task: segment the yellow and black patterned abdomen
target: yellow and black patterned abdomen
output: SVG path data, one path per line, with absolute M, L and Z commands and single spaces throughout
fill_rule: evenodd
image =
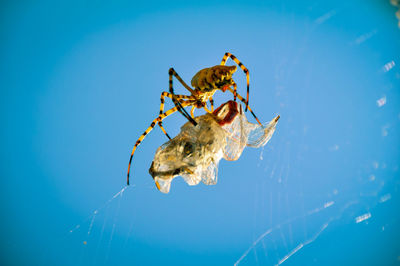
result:
M 226 85 L 231 85 L 233 81 L 232 78 L 232 74 L 236 71 L 237 67 L 235 66 L 216 65 L 212 67 L 203 69 L 198 72 L 194 76 L 191 81 L 191 85 L 198 91 L 205 92 L 220 89 Z

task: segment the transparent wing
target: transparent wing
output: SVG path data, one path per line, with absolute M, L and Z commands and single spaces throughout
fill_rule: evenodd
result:
M 269 122 L 264 125 L 261 125 L 248 122 L 247 119 L 242 110 L 241 104 L 239 107 L 240 109 L 237 115 L 231 123 L 225 124 L 221 127 L 226 131 L 226 141 L 227 143 L 224 150 L 224 159 L 229 160 L 237 160 L 241 155 L 243 151 L 246 146 L 257 148 L 266 145 L 272 136 L 275 130 L 279 116 L 276 117 Z
M 262 146 L 266 145 L 271 138 L 275 131 L 277 123 L 280 117 L 281 116 L 277 116 L 269 122 L 262 126 L 255 124 L 248 123 L 246 124 L 251 124 L 251 126 L 249 126 L 249 130 L 247 142 L 247 146 L 255 148 L 258 148 Z

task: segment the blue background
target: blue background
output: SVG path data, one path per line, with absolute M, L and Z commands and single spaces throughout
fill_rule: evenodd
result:
M 400 117 L 400 31 L 395 13 L 399 9 L 385 1 L 286 1 L 198 1 L 133 2 L 69 1 L 3 2 L 0 9 L 1 163 L 1 265 L 231 265 L 236 262 L 242 265 L 336 265 L 341 264 L 388 265 L 400 263 L 399 165 Z M 177 177 L 167 195 L 157 192 L 148 170 L 157 147 L 167 140 L 159 128 L 149 134 L 135 154 L 132 171 L 132 185 L 123 191 L 128 160 L 133 144 L 158 113 L 161 92 L 168 89 L 168 68 L 173 67 L 188 83 L 198 70 L 218 64 L 227 50 L 237 56 L 250 70 L 250 105 L 264 123 L 280 113 L 281 118 L 274 136 L 264 149 L 246 149 L 237 162 L 220 161 L 218 185 L 189 187 Z M 176 135 L 185 120 L 177 114 L 166 119 L 164 124 L 170 135 Z M 234 76 L 241 94 L 245 94 L 245 75 L 238 70 Z M 217 106 L 233 97 L 218 91 L 214 98 Z M 176 93 L 187 93 L 183 87 L 176 85 Z M 387 103 L 380 107 L 376 101 L 385 98 Z M 370 215 L 369 219 L 357 222 L 361 215 Z

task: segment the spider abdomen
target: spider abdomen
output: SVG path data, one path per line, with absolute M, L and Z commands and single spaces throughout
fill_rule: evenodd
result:
M 211 90 L 221 89 L 223 86 L 232 84 L 232 75 L 238 67 L 234 66 L 217 65 L 209 68 L 205 68 L 201 70 L 195 74 L 191 81 L 191 85 L 197 90 L 202 92 L 213 91 Z

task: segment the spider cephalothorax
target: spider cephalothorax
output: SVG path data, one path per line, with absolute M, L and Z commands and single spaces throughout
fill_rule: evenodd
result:
M 225 91 L 228 90 L 234 95 L 234 101 L 237 98 L 245 104 L 247 109 L 250 111 L 260 125 L 262 125 L 248 105 L 249 99 L 249 71 L 235 56 L 226 52 L 220 65 L 202 69 L 195 74 L 191 81 L 192 88 L 186 84 L 172 67 L 169 71 L 169 92 L 162 92 L 160 100 L 161 102 L 159 116 L 153 120 L 151 124 L 136 142 L 133 148 L 128 166 L 127 183 L 129 186 L 129 173 L 133 155 L 137 147 L 149 132 L 158 124 L 166 136 L 171 139 L 162 126 L 162 121 L 164 118 L 177 111 L 187 118 L 192 124 L 197 125 L 197 123 L 194 119 L 194 110 L 197 108 L 204 108 L 208 113 L 212 113 L 214 111 L 213 96 L 217 90 Z M 237 86 L 232 77 L 233 73 L 237 70 L 237 66 L 224 66 L 228 58 L 231 58 L 244 72 L 246 76 L 247 86 L 247 100 L 237 93 Z M 179 95 L 174 93 L 173 84 L 173 76 L 192 94 L 190 95 Z M 164 113 L 164 107 L 165 97 L 171 98 L 175 105 L 176 106 Z M 190 116 L 184 108 L 192 106 Z M 207 102 L 210 101 L 211 107 L 211 112 L 207 107 Z

